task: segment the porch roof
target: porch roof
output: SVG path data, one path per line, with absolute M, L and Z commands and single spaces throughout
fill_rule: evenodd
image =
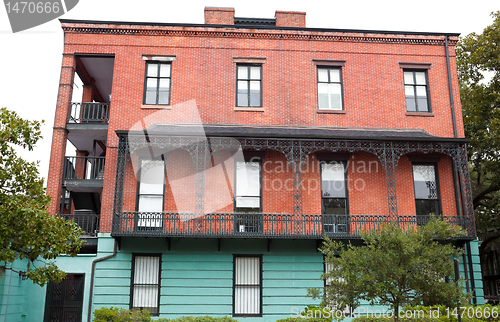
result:
M 204 136 L 208 137 L 275 138 L 310 139 L 328 139 L 394 141 L 424 141 L 447 142 L 469 142 L 467 138 L 440 137 L 432 135 L 421 129 L 402 129 L 347 127 L 320 127 L 298 126 L 276 126 L 254 125 L 212 124 L 182 124 L 156 123 L 144 130 L 130 130 L 132 131 L 120 130 L 116 131 L 117 135 L 127 135 L 170 136 Z

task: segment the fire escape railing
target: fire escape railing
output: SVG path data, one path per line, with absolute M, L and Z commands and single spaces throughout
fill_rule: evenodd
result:
M 63 178 L 65 179 L 98 180 L 103 180 L 105 161 L 106 157 L 82 156 L 66 156 L 65 160 Z
M 84 235 L 92 236 L 96 236 L 99 231 L 100 219 L 100 215 L 94 213 L 90 211 L 82 211 L 76 210 L 71 214 L 65 214 L 59 215 L 67 220 L 75 222 L 84 232 Z
M 109 119 L 109 111 L 110 103 L 99 103 L 95 102 L 89 103 L 79 103 L 71 102 L 71 111 L 69 121 L 69 123 L 108 123 Z

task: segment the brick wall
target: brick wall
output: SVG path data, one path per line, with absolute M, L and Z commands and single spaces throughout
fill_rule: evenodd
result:
M 102 197 L 102 232 L 110 232 L 116 170 L 117 130 L 128 130 L 143 119 L 146 126 L 154 122 L 183 123 L 235 124 L 377 128 L 398 129 L 420 129 L 439 137 L 453 137 L 444 44 L 444 36 L 368 34 L 344 33 L 329 31 L 256 30 L 228 28 L 197 27 L 131 26 L 74 24 L 62 23 L 65 30 L 65 54 L 77 53 L 114 54 L 113 94 L 113 108 L 110 113 L 105 175 Z M 171 105 L 165 108 L 142 105 L 145 63 L 142 56 L 175 56 L 172 69 Z M 256 57 L 265 58 L 262 68 L 263 80 L 263 107 L 252 111 L 235 109 L 236 87 L 236 64 L 233 57 Z M 316 67 L 313 60 L 344 60 L 346 65 L 342 69 L 343 95 L 345 114 L 318 113 Z M 433 117 L 407 116 L 402 71 L 399 62 L 432 64 L 428 72 L 430 97 Z M 384 171 L 379 163 L 378 173 L 348 172 L 353 180 L 361 179 L 366 183 L 362 191 L 351 189 L 349 193 L 351 214 L 387 213 L 387 197 Z M 410 161 L 402 158 L 396 173 L 399 214 L 415 214 Z M 443 212 L 451 215 L 456 213 L 451 172 L 451 161 L 443 156 L 438 166 Z M 292 192 L 278 190 L 264 194 L 264 212 L 292 213 Z M 65 139 L 64 133 L 55 132 L 48 193 L 57 197 L 60 178 L 56 173 L 62 165 L 59 147 Z M 450 48 L 451 63 L 458 137 L 464 136 L 453 47 Z M 211 24 L 231 24 L 234 19 L 234 10 L 205 8 L 205 22 Z M 135 210 L 136 188 L 132 167 L 127 167 L 125 189 L 124 210 Z M 276 24 L 301 27 L 306 24 L 303 13 L 276 12 Z M 320 194 L 310 189 L 304 191 L 303 213 L 320 213 Z M 60 90 L 56 123 L 64 127 L 65 107 L 71 96 L 65 88 Z M 122 30 L 114 34 L 94 32 L 78 33 L 71 29 L 80 27 Z M 378 162 L 375 156 L 365 153 L 354 153 L 350 159 Z M 290 172 L 268 174 L 270 179 L 285 180 L 292 177 Z M 172 209 L 172 194 L 167 184 L 165 201 L 167 210 Z M 270 151 L 267 158 L 273 162 L 284 161 L 283 155 Z M 189 164 L 182 164 L 177 171 L 177 175 L 194 170 Z M 304 178 L 315 179 L 319 174 L 305 173 Z M 195 198 L 191 190 L 186 190 L 186 198 Z M 186 107 L 188 103 L 197 107 L 188 113 Z M 231 211 L 232 205 L 220 210 Z M 215 185 L 224 187 L 222 180 Z M 52 211 L 58 202 L 55 197 Z
M 282 11 L 276 11 L 275 16 L 276 22 L 276 26 L 297 27 L 302 27 L 302 28 L 306 27 L 306 13 L 304 12 Z
M 234 8 L 218 8 L 206 7 L 204 10 L 205 20 L 205 24 L 226 24 L 230 25 L 234 24 L 234 16 L 235 12 Z
M 388 213 L 388 206 L 386 186 L 386 172 L 376 156 L 365 152 L 352 153 L 346 164 L 348 191 L 349 213 L 353 215 L 379 215 Z M 187 212 L 194 213 L 195 209 L 196 170 L 188 152 L 181 150 L 177 150 L 166 157 L 166 180 L 164 206 L 165 212 Z M 293 214 L 292 201 L 293 192 L 292 183 L 292 170 L 283 154 L 269 150 L 262 162 L 262 209 L 264 213 Z M 214 162 L 205 173 L 205 211 L 213 213 L 233 212 L 234 178 L 234 162 L 227 150 L 215 153 Z M 321 214 L 321 186 L 320 163 L 313 153 L 308 159 L 303 171 L 303 214 Z M 415 202 L 411 162 L 404 156 L 400 161 L 396 173 L 398 209 L 400 215 L 415 215 Z M 439 185 L 439 195 L 443 216 L 454 216 L 456 211 L 451 159 L 443 154 L 437 164 Z M 126 168 L 123 211 L 136 211 L 137 178 L 134 173 L 137 168 L 132 166 L 138 158 L 134 156 Z M 225 161 L 226 174 L 222 171 L 221 162 Z

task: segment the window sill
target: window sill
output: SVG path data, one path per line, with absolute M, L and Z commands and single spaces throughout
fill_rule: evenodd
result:
M 410 116 L 427 117 L 434 117 L 435 115 L 434 113 L 430 112 L 406 112 L 405 116 Z
M 141 105 L 141 109 L 156 109 L 171 110 L 171 106 L 169 105 Z
M 236 112 L 264 112 L 264 108 L 262 107 L 235 107 L 234 110 Z
M 344 110 L 322 110 L 318 109 L 317 112 L 319 114 L 346 114 L 346 111 Z

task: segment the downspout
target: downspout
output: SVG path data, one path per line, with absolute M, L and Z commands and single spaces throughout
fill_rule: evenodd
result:
M 109 259 L 113 257 L 117 254 L 117 242 L 115 238 L 114 243 L 114 249 L 112 254 L 101 258 L 95 259 L 92 263 L 91 273 L 90 290 L 89 297 L 88 314 L 87 321 L 90 322 L 91 320 L 92 313 L 91 311 L 92 307 L 93 287 L 94 283 L 95 267 L 96 263 Z
M 473 267 L 470 242 L 469 240 L 466 245 L 467 249 L 467 257 L 469 266 L 470 280 L 470 284 L 472 292 L 472 296 L 473 304 L 476 305 L 477 305 L 476 291 L 475 286 L 474 274 Z
M 5 307 L 5 311 L 4 322 L 6 322 L 7 321 L 8 309 L 9 304 L 10 292 L 12 276 L 13 271 L 11 269 L 10 274 L 9 279 L 9 283 L 7 293 L 7 299 Z M 7 266 L 7 262 L 5 262 L 5 267 Z M 12 268 L 13 263 L 11 263 L 11 268 Z
M 445 36 L 445 47 L 446 59 L 447 69 L 448 83 L 450 102 L 452 120 L 453 126 L 454 138 L 457 138 L 457 133 L 456 118 L 454 104 L 453 91 L 451 75 L 451 69 L 450 64 L 449 51 L 448 36 Z
M 454 138 L 457 138 L 457 134 L 456 117 L 454 105 L 453 91 L 451 75 L 451 70 L 449 52 L 449 40 L 448 36 L 445 36 L 445 49 L 447 69 L 448 83 L 449 94 L 450 100 L 450 104 L 453 127 Z M 472 292 L 473 297 L 472 299 L 475 306 L 477 303 L 475 284 L 473 267 L 472 260 L 470 241 L 466 243 L 467 254 L 467 258 L 469 266 L 469 271 L 470 285 Z M 463 191 L 460 180 L 458 184 L 460 191 L 463 197 Z M 454 177 L 456 176 L 456 172 L 454 169 Z M 462 204 L 464 201 L 462 197 L 461 202 Z

